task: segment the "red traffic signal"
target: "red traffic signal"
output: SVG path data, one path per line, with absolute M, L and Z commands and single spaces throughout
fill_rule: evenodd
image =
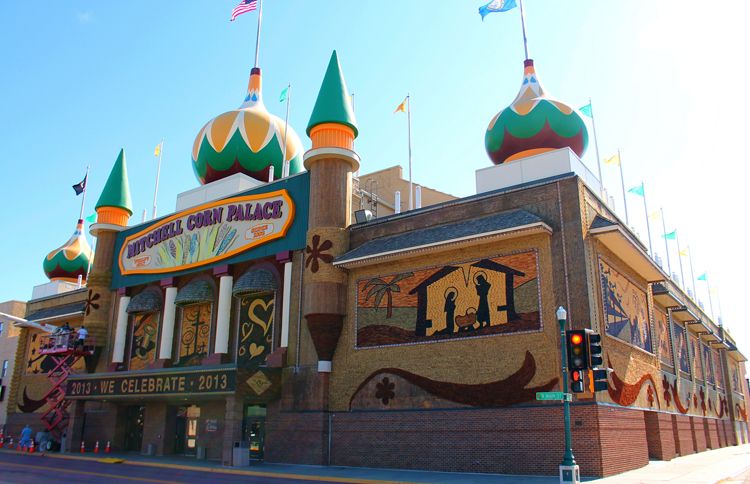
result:
M 566 333 L 566 345 L 568 360 L 568 365 L 571 370 L 584 370 L 589 368 L 589 361 L 587 348 L 586 331 L 584 330 L 568 330 Z

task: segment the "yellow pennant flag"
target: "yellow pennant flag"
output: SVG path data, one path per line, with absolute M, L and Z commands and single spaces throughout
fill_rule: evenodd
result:
M 679 251 L 679 255 L 682 256 L 687 257 L 689 255 L 689 251 L 688 248 L 686 248 Z
M 401 112 L 406 112 L 406 105 L 408 97 L 408 95 L 396 108 L 394 111 L 394 113 Z
M 653 220 L 660 220 L 661 218 L 661 213 L 659 210 L 655 210 L 649 214 L 649 218 Z
M 619 166 L 620 164 L 620 157 L 619 153 L 605 159 L 604 162 L 605 164 L 609 165 L 611 164 Z
M 162 147 L 160 142 L 156 147 L 154 151 L 154 156 L 159 157 L 161 153 L 161 149 Z

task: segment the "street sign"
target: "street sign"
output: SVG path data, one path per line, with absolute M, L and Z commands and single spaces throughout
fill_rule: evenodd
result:
M 536 392 L 536 400 L 541 401 L 564 401 L 562 400 L 572 401 L 572 394 L 568 393 L 560 392 Z

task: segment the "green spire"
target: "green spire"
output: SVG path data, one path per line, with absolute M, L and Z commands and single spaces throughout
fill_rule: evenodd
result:
M 107 180 L 101 195 L 95 207 L 97 209 L 101 207 L 112 207 L 121 208 L 128 211 L 131 216 L 133 212 L 129 187 L 125 157 L 123 148 L 121 150 Z
M 334 49 L 306 131 L 309 137 L 312 128 L 323 123 L 336 123 L 345 125 L 353 129 L 355 138 L 358 134 L 358 130 L 346 84 L 338 59 L 336 51 Z

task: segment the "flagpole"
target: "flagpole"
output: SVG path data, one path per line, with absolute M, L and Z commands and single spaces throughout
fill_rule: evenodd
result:
M 88 180 L 87 180 L 90 168 L 90 165 L 87 165 L 86 170 L 86 174 L 85 174 L 83 191 L 82 195 L 83 195 L 80 211 L 79 217 L 79 221 L 83 219 L 84 210 L 86 195 L 86 189 L 88 184 Z
M 663 229 L 663 236 L 665 243 L 665 251 L 667 259 L 668 267 L 668 275 L 671 279 L 672 274 L 671 273 L 671 266 L 670 262 L 668 245 L 668 241 L 666 237 L 666 228 L 664 216 L 662 207 L 660 207 Z
M 622 159 L 620 154 L 620 150 L 618 148 L 618 164 L 620 173 L 621 181 L 621 186 L 624 205 L 626 221 L 626 225 L 627 225 L 629 229 L 629 221 L 627 205 L 627 201 L 625 193 L 624 181 L 622 165 Z
M 258 17 L 257 34 L 256 38 L 255 61 L 255 68 L 259 67 L 259 54 L 260 36 L 262 20 L 262 0 L 258 0 Z
M 707 285 L 708 294 L 709 298 L 709 306 L 711 314 L 712 319 L 714 319 L 714 313 L 712 303 L 712 299 L 709 280 L 707 273 L 706 272 L 706 276 L 705 280 Z
M 697 299 L 694 274 L 693 269 L 692 258 L 692 254 L 689 246 L 687 246 L 688 255 L 689 259 L 689 263 L 691 279 L 691 282 L 693 290 L 693 298 Z
M 286 158 L 287 158 L 287 145 L 288 123 L 290 109 L 291 87 L 291 83 L 288 83 L 286 101 L 287 101 L 285 122 L 284 141 L 283 157 L 282 170 L 282 178 L 288 177 L 290 169 L 289 163 Z
M 675 238 L 677 246 L 678 252 L 678 258 L 680 270 L 681 284 L 684 289 L 685 287 L 683 268 L 680 251 L 681 251 L 679 242 L 679 238 L 677 234 L 675 234 Z
M 598 143 L 596 131 L 595 120 L 593 106 L 591 98 L 589 96 L 589 105 L 591 110 L 591 114 L 592 126 L 595 148 L 595 152 L 597 160 L 597 164 L 599 180 L 600 184 L 600 196 L 604 199 L 604 188 L 602 175 L 602 171 L 601 160 L 598 147 Z M 604 200 L 606 205 L 607 200 Z
M 642 181 L 641 186 L 643 190 L 643 197 L 644 209 L 646 217 L 647 231 L 649 246 L 649 252 L 652 259 L 654 258 L 654 255 L 652 245 L 650 226 L 650 223 L 648 213 L 646 197 L 645 186 L 645 182 Z
M 529 57 L 527 45 L 527 41 L 525 25 L 525 16 L 523 6 L 523 0 L 519 0 L 520 12 L 522 27 L 523 39 L 524 45 L 525 59 L 529 60 Z
M 408 152 L 409 174 L 409 210 L 413 210 L 413 192 L 412 169 L 412 155 L 411 138 L 410 103 L 410 95 L 408 92 L 406 97 L 407 103 L 408 144 Z
M 162 160 L 163 148 L 163 137 L 159 144 L 159 157 L 157 167 L 157 171 L 154 196 L 153 207 L 152 220 L 156 218 L 157 212 L 157 198 L 159 182 L 160 174 L 160 168 Z

